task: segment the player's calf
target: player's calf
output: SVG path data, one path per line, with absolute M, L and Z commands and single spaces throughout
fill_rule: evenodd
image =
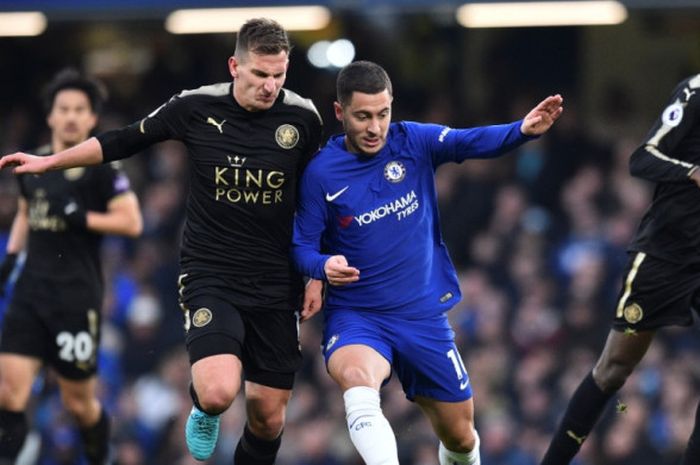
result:
M 357 386 L 346 390 L 343 396 L 345 404 L 347 425 L 349 430 L 351 440 L 367 465 L 398 465 L 398 454 L 396 441 L 394 433 L 388 421 L 385 417 L 380 407 L 380 399 L 379 392 L 372 388 L 364 386 Z
M 240 439 L 234 454 L 234 463 L 237 465 L 270 465 L 274 464 L 279 449 L 281 444 L 282 432 L 274 440 L 267 440 L 254 435 L 246 424 L 243 434 Z
M 85 455 L 89 465 L 104 465 L 108 463 L 109 453 L 110 427 L 109 417 L 103 407 L 100 416 L 96 424 L 80 430 Z

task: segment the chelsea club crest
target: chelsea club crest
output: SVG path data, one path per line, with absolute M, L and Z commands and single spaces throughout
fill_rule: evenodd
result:
M 384 171 L 384 175 L 387 180 L 393 183 L 397 183 L 402 181 L 404 179 L 406 172 L 404 165 L 398 161 L 389 161 L 385 166 Z

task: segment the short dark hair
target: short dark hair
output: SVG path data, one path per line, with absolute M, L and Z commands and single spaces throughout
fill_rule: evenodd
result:
M 77 70 L 73 68 L 65 68 L 57 73 L 51 81 L 46 86 L 43 93 L 45 109 L 48 115 L 52 109 L 56 96 L 60 91 L 68 89 L 73 89 L 81 91 L 87 96 L 93 113 L 98 114 L 102 109 L 103 104 L 107 97 L 107 91 L 103 84 L 97 80 L 83 75 Z
M 244 55 L 250 52 L 263 55 L 275 55 L 281 52 L 285 52 L 289 53 L 291 47 L 288 36 L 284 28 L 276 21 L 266 18 L 255 18 L 246 21 L 239 31 L 236 42 L 235 56 L 240 58 Z
M 360 92 L 368 94 L 376 94 L 388 89 L 389 94 L 393 95 L 392 84 L 387 72 L 379 65 L 373 62 L 367 61 L 356 61 L 344 67 L 340 72 L 337 78 L 337 100 L 343 105 L 348 104 L 352 97 L 353 92 Z

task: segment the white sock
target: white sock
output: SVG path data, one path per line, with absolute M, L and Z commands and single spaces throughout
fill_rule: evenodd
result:
M 451 451 L 446 448 L 442 442 L 440 442 L 439 449 L 439 461 L 440 465 L 481 465 L 479 449 L 480 439 L 475 429 L 474 431 L 476 441 L 473 449 L 469 452 L 463 453 Z
M 343 395 L 345 406 L 347 423 L 351 440 L 364 461 L 368 465 L 399 465 L 396 440 L 392 429 L 388 421 L 381 412 L 379 392 L 369 387 L 359 386 L 348 389 Z

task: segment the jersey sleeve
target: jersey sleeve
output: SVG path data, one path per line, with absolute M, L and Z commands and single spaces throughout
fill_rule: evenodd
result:
M 685 80 L 675 90 L 668 104 L 653 125 L 644 142 L 632 154 L 630 158 L 630 174 L 654 182 L 688 182 L 688 177 L 698 166 L 674 156 L 677 149 L 685 137 L 700 121 L 700 74 L 693 79 Z
M 103 162 L 107 162 L 122 159 L 141 151 L 155 143 L 171 139 L 182 140 L 186 134 L 190 112 L 189 100 L 182 97 L 178 94 L 159 107 L 143 119 L 125 127 L 105 132 L 97 136 L 103 151 Z
M 301 179 L 296 213 L 295 217 L 291 252 L 294 265 L 299 272 L 315 279 L 325 280 L 324 264 L 330 256 L 321 253 L 322 243 L 322 237 L 325 230 L 328 218 L 328 212 L 324 201 L 322 185 L 318 182 L 313 167 L 304 173 Z
M 320 147 L 323 133 L 323 129 L 322 122 L 318 113 L 309 115 L 309 120 L 306 125 L 308 143 L 306 144 L 305 151 L 301 159 L 301 170 L 305 169 L 305 168 L 313 157 L 318 151 Z
M 491 158 L 499 156 L 534 138 L 521 133 L 520 128 L 522 121 L 517 121 L 509 124 L 493 125 L 461 129 L 457 129 L 442 125 L 410 123 L 414 132 L 419 135 L 432 157 L 433 165 L 438 166 L 447 162 L 455 162 L 459 163 L 470 158 Z
M 106 205 L 111 199 L 131 190 L 130 181 L 126 174 L 121 168 L 120 162 L 113 162 L 109 164 L 102 166 L 97 174 L 97 178 L 95 183 L 95 187 L 99 196 Z

